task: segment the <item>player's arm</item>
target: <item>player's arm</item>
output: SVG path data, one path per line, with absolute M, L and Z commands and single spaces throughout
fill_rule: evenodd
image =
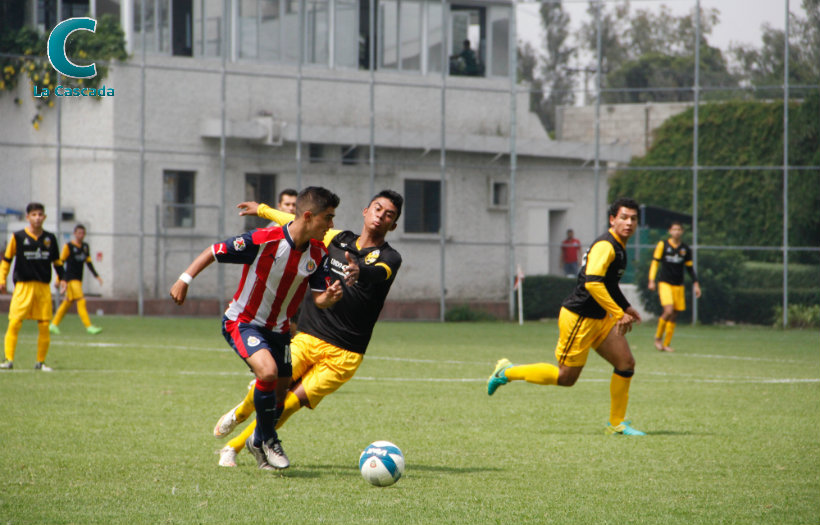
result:
M 685 267 L 687 271 L 692 279 L 693 283 L 693 287 L 694 293 L 697 298 L 700 298 L 702 294 L 698 279 L 694 267 L 693 262 L 691 259 L 691 250 L 688 255 L 690 257 L 685 263 Z
M 16 252 L 16 238 L 12 235 L 10 240 L 6 247 L 6 249 L 2 261 L 0 261 L 0 293 L 6 293 L 6 281 L 10 270 L 11 264 Z
M 653 254 L 653 258 L 652 262 L 650 266 L 648 282 L 648 290 L 656 290 L 656 283 L 655 281 L 663 253 L 664 242 L 660 240 L 658 244 L 657 244 Z
M 610 294 L 605 285 L 604 278 L 609 267 L 615 258 L 615 251 L 611 244 L 607 242 L 597 242 L 592 247 L 587 256 L 586 277 L 585 288 L 597 303 L 616 318 L 620 320 L 624 315 L 624 310 Z
M 61 294 L 65 292 L 67 285 L 65 278 L 65 269 L 63 263 L 63 259 L 59 253 L 56 246 L 56 237 L 54 237 L 55 245 L 51 248 L 50 252 L 51 261 L 57 275 L 59 290 Z M 67 250 L 67 246 L 64 245 L 63 253 Z
M 99 283 L 101 286 L 102 284 L 102 280 L 101 278 L 96 271 L 91 259 L 90 254 L 86 259 L 85 263 L 88 268 L 90 272 Z
M 240 215 L 256 215 L 267 220 L 272 221 L 281 226 L 282 226 L 295 219 L 295 215 L 275 209 L 264 203 L 258 203 L 251 201 L 239 203 L 238 207 L 241 208 Z M 323 240 L 324 246 L 329 246 L 333 238 L 341 232 L 341 230 L 329 229 Z
M 309 278 L 309 284 L 316 306 L 321 309 L 329 308 L 341 299 L 343 294 L 343 289 L 339 280 L 333 280 L 332 274 L 329 265 L 329 257 L 326 253 L 324 258 L 318 268 Z
M 184 303 L 191 280 L 194 278 L 206 268 L 215 261 L 215 257 L 213 247 L 208 247 L 195 258 L 172 286 L 170 290 L 170 295 L 176 304 L 180 305 Z
M 382 255 L 382 260 L 373 265 L 368 265 L 360 266 L 359 275 L 359 280 L 365 283 L 376 283 L 390 280 L 398 271 L 402 262 L 401 258 L 397 252 L 389 252 L 386 254 Z

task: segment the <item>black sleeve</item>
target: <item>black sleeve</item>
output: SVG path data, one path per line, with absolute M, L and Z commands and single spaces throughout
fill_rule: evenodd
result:
M 611 293 L 612 298 L 616 303 L 620 307 L 625 310 L 631 306 L 631 305 L 627 300 L 621 291 L 619 286 L 616 286 L 614 290 Z
M 686 266 L 686 268 L 693 281 L 694 282 L 698 282 L 698 279 L 695 271 L 694 266 Z
M 98 278 L 98 274 L 95 269 L 91 261 L 90 260 L 86 262 L 86 264 L 89 270 L 95 278 Z

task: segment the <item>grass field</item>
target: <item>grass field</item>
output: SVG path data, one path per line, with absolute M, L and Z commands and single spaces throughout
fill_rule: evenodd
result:
M 236 469 L 218 467 L 215 452 L 224 444 L 210 435 L 216 419 L 243 396 L 250 374 L 221 338 L 218 319 L 104 317 L 94 320 L 106 330 L 97 337 L 85 336 L 75 315 L 67 317 L 46 361 L 57 370 L 53 373 L 34 372 L 36 324 L 24 323 L 13 371 L 0 373 L 0 523 L 149 523 L 257 524 L 264 523 L 529 523 L 614 524 L 818 523 L 820 519 L 820 335 L 815 331 L 785 331 L 755 327 L 679 327 L 674 340 L 676 354 L 660 354 L 652 348 L 652 322 L 629 334 L 637 362 L 628 415 L 647 437 L 605 437 L 611 368 L 593 354 L 578 384 L 569 389 L 512 383 L 488 398 L 485 381 L 497 359 L 506 356 L 516 362 L 553 361 L 556 323 L 506 324 L 381 323 L 357 376 L 313 411 L 302 410 L 279 432 L 293 466 L 282 474 L 258 471 L 250 455 L 243 451 Z M 358 454 L 371 440 L 390 439 L 404 450 L 407 466 L 404 478 L 390 488 L 375 488 L 362 481 L 357 469 Z

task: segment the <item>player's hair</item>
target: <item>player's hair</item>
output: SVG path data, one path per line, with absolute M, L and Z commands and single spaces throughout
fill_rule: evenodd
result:
M 28 214 L 32 212 L 37 210 L 45 212 L 45 208 L 44 205 L 38 202 L 30 202 L 26 207 L 26 214 Z
M 287 195 L 288 196 L 296 197 L 298 196 L 298 192 L 294 189 L 290 188 L 286 188 L 281 191 L 278 195 L 278 201 L 276 202 L 281 202 L 283 197 L 283 196 Z
M 80 223 L 76 224 L 73 230 L 73 231 L 77 231 L 79 229 L 85 231 L 86 229 L 84 225 Z
M 623 207 L 637 211 L 639 211 L 640 205 L 634 199 L 621 197 L 617 199 L 610 205 L 608 213 L 611 218 L 617 216 L 619 209 Z
M 311 186 L 304 189 L 298 194 L 296 202 L 296 215 L 301 216 L 304 212 L 309 211 L 315 214 L 319 214 L 329 208 L 337 208 L 341 199 L 327 188 Z
M 669 226 L 670 230 L 673 226 L 677 225 L 684 229 L 684 226 L 682 222 L 677 220 L 673 220 L 675 221 L 670 222 Z
M 396 208 L 397 212 L 396 217 L 396 221 L 401 214 L 404 200 L 402 196 L 397 192 L 390 190 L 386 189 L 381 191 L 377 194 L 371 199 L 370 204 L 372 204 L 376 199 L 384 197 L 392 202 Z

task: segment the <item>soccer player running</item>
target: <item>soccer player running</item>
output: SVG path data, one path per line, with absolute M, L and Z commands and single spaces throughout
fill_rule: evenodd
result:
M 341 278 L 344 265 L 358 265 L 358 281 L 349 286 L 343 282 L 344 293 L 342 299 L 330 308 L 320 309 L 308 301 L 303 303 L 299 321 L 300 333 L 292 340 L 293 383 L 285 399 L 284 411 L 276 427 L 281 427 L 290 416 L 302 407 L 315 408 L 324 397 L 331 394 L 353 377 L 362 361 L 387 295 L 395 279 L 402 261 L 400 254 L 385 241 L 387 233 L 394 230 L 402 210 L 403 197 L 394 191 L 384 190 L 373 197 L 363 212 L 364 223 L 360 235 L 350 231 L 330 230 L 325 238 L 333 271 Z M 214 429 L 214 437 L 224 437 L 233 431 L 236 425 L 247 419 L 254 411 L 254 399 L 249 394 L 240 404 L 221 417 Z M 254 427 L 253 421 L 241 434 L 230 441 L 220 452 L 219 465 L 229 467 L 236 466 L 235 459 Z M 239 205 L 243 215 L 257 213 L 261 216 L 280 223 L 288 220 L 288 215 L 271 209 L 266 205 L 246 202 Z
M 46 217 L 44 205 L 33 201 L 26 206 L 26 217 L 29 222 L 29 226 L 20 231 L 14 232 L 7 246 L 3 259 L 0 263 L 0 293 L 6 293 L 6 282 L 12 260 L 16 257 L 16 262 L 13 274 L 14 288 L 9 311 L 9 323 L 5 337 L 5 360 L 0 365 L 0 369 L 12 369 L 19 332 L 25 319 L 32 319 L 38 322 L 37 361 L 34 368 L 43 371 L 53 371 L 44 362 L 48 353 L 50 342 L 49 325 L 52 315 L 52 300 L 50 288 L 52 264 L 57 274 L 61 293 L 65 291 L 64 271 L 60 260 L 56 237 L 53 233 L 43 230 L 43 224 Z
M 610 434 L 629 435 L 646 435 L 625 421 L 629 389 L 635 366 L 635 361 L 625 336 L 635 321 L 641 322 L 639 314 L 626 300 L 619 287 L 619 281 L 627 265 L 626 242 L 637 228 L 639 204 L 633 200 L 621 198 L 613 202 L 609 209 L 609 230 L 595 240 L 583 259 L 574 291 L 563 301 L 559 316 L 559 338 L 555 352 L 559 367 L 546 363 L 514 365 L 507 359 L 499 360 L 493 373 L 488 380 L 488 394 L 493 395 L 496 389 L 512 380 L 523 380 L 540 385 L 556 385 L 569 387 L 575 384 L 581 374 L 591 347 L 614 367 L 610 385 L 611 406 L 606 432 Z
M 206 248 L 188 267 L 171 288 L 170 295 L 178 305 L 184 303 L 191 280 L 214 261 L 244 264 L 242 275 L 237 291 L 223 316 L 223 335 L 235 352 L 245 361 L 256 377 L 253 395 L 258 411 L 259 423 L 253 436 L 248 438 L 247 446 L 260 465 L 266 463 L 276 469 L 288 468 L 289 462 L 275 429 L 284 405 L 284 394 L 289 386 L 292 369 L 290 354 L 289 318 L 293 315 L 309 284 L 312 294 L 312 302 L 319 308 L 327 308 L 339 300 L 343 292 L 340 282 L 330 283 L 326 247 L 319 241 L 332 226 L 339 198 L 327 189 L 318 187 L 307 187 L 297 197 L 295 218 L 283 226 L 256 229 Z
M 696 299 L 701 297 L 701 289 L 695 271 L 690 247 L 681 241 L 684 231 L 682 223 L 676 221 L 671 224 L 669 231 L 670 237 L 666 240 L 659 241 L 654 252 L 649 272 L 648 289 L 653 291 L 657 288 L 663 312 L 659 320 L 654 342 L 656 350 L 668 352 L 674 352 L 673 348 L 669 346 L 675 330 L 678 313 L 686 309 L 686 304 L 684 286 L 684 267 L 688 271 L 693 281 L 693 288 Z
M 64 245 L 60 258 L 65 267 L 65 279 L 67 283 L 67 288 L 65 298 L 59 307 L 49 328 L 50 332 L 56 335 L 61 334 L 58 326 L 73 302 L 77 302 L 77 312 L 88 334 L 95 335 L 101 332 L 102 328 L 92 325 L 88 313 L 82 287 L 84 265 L 87 265 L 89 270 L 102 286 L 102 279 L 96 272 L 91 260 L 89 245 L 83 241 L 87 232 L 83 224 L 77 224 L 73 230 L 74 238 Z

